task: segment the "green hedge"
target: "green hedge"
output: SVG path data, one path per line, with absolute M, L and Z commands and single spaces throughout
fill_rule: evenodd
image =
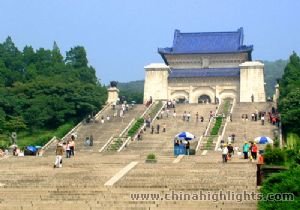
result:
M 144 119 L 142 118 L 138 118 L 140 119 L 137 119 L 133 126 L 129 129 L 127 135 L 131 137 L 133 137 L 142 126 L 144 123 Z
M 211 131 L 210 135 L 218 135 L 219 130 L 222 124 L 222 117 L 217 117 L 216 120 L 215 124 Z
M 285 161 L 285 152 L 279 148 L 276 148 L 272 149 L 266 148 L 264 155 L 264 160 L 266 164 L 273 165 L 284 165 Z
M 153 105 L 155 106 L 151 109 L 149 114 L 152 119 L 157 113 L 163 105 L 161 101 L 160 101 L 155 105 Z
M 147 160 L 155 160 L 156 158 L 155 154 L 151 153 L 147 155 Z

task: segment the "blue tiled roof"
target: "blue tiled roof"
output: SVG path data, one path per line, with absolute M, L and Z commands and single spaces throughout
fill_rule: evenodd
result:
M 250 52 L 254 49 L 252 45 L 248 46 L 243 45 L 243 28 L 241 28 L 236 31 L 228 32 L 211 32 L 189 33 L 182 33 L 178 30 L 175 30 L 173 44 L 172 48 L 159 48 L 158 51 L 161 54 L 187 54 L 196 53 L 194 54 L 203 53 L 221 53 L 244 52 Z
M 169 75 L 169 78 L 173 78 L 192 77 L 239 77 L 240 73 L 240 69 L 238 68 L 206 68 L 204 69 L 171 69 L 171 71 Z

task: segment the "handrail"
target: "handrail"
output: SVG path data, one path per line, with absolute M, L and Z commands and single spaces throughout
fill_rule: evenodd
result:
M 226 128 L 228 124 L 228 119 L 232 114 L 235 103 L 235 99 L 234 98 L 232 105 L 232 106 L 229 113 L 230 113 L 230 115 L 226 117 L 225 125 L 224 125 L 221 135 L 219 135 L 215 148 L 215 150 L 216 152 L 218 148 L 221 140 L 223 139 L 226 129 Z
M 72 133 L 82 125 L 84 120 L 81 121 L 66 134 L 62 137 L 62 140 L 64 140 Z M 56 140 L 58 139 L 55 136 L 51 138 L 42 148 L 42 150 L 44 150 L 48 149 L 49 146 Z M 107 103 L 95 116 L 96 119 L 102 112 L 108 108 L 111 103 Z
M 162 106 L 158 111 L 154 117 L 152 118 L 150 123 L 151 123 L 156 119 L 157 119 L 158 114 L 160 113 L 165 106 L 166 105 L 166 101 L 163 101 Z M 145 128 L 146 124 L 144 122 L 144 125 L 139 129 L 137 133 L 132 140 L 133 141 L 135 141 L 139 133 Z M 157 103 L 159 103 L 158 100 Z
M 197 152 L 200 146 L 203 136 L 204 135 L 201 135 L 198 141 L 195 151 Z
M 103 147 L 97 152 L 100 152 L 101 153 L 110 143 L 113 139 L 115 137 L 111 136 L 105 144 L 106 145 L 101 146 Z
M 122 137 L 125 132 L 129 130 L 130 126 L 132 125 L 135 120 L 135 118 L 133 118 L 123 131 L 120 133 L 119 137 Z
M 211 117 L 208 125 L 206 130 L 204 134 L 204 136 L 207 136 L 209 130 L 211 125 L 212 120 L 213 122 L 213 117 Z M 216 110 L 215 115 L 219 112 L 220 106 L 220 104 Z
M 108 103 L 95 115 L 95 119 L 97 119 L 98 118 L 101 113 L 102 115 L 102 111 L 103 113 L 105 109 L 106 110 L 111 104 L 112 103 Z
M 48 148 L 50 145 L 51 144 L 56 140 L 57 140 L 56 136 L 53 136 L 41 149 L 41 150 L 45 150 L 48 149 Z
M 131 137 L 128 137 L 124 143 L 123 142 L 122 146 L 116 151 L 119 152 L 126 146 L 129 141 L 130 141 Z

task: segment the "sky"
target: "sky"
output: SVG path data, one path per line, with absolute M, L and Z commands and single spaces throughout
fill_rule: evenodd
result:
M 72 47 L 80 45 L 86 49 L 89 64 L 96 69 L 97 76 L 103 84 L 108 84 L 112 79 L 121 82 L 126 82 L 144 79 L 144 66 L 156 62 L 164 62 L 157 52 L 157 47 L 171 47 L 175 28 L 185 32 L 236 31 L 239 27 L 244 27 L 244 44 L 249 45 L 254 45 L 254 50 L 252 54 L 253 60 L 268 60 L 287 59 L 293 51 L 300 53 L 300 1 L 296 0 L 105 0 L 0 0 L 0 42 L 4 42 L 7 36 L 11 36 L 17 47 L 21 50 L 27 45 L 31 45 L 34 49 L 43 48 L 52 49 L 53 42 L 56 41 L 63 55 Z

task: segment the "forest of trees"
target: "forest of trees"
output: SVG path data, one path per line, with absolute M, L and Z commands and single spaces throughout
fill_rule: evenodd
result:
M 36 132 L 43 130 L 54 130 L 67 123 L 75 124 L 87 115 L 100 109 L 107 97 L 107 92 L 105 87 L 100 84 L 95 74 L 95 69 L 89 66 L 85 49 L 81 46 L 76 46 L 68 51 L 64 59 L 55 41 L 51 50 L 42 48 L 35 50 L 30 46 L 27 46 L 21 51 L 17 48 L 9 36 L 3 43 L 0 43 L 0 143 L 7 142 L 11 132 L 24 133 L 27 135 L 32 135 Z
M 286 193 L 292 193 L 294 197 L 294 201 L 288 201 L 280 200 L 271 202 L 263 200 L 259 201 L 259 209 L 265 210 L 270 209 L 299 209 L 300 207 L 300 162 L 300 129 L 299 125 L 300 115 L 300 57 L 295 53 L 293 53 L 284 69 L 284 73 L 279 83 L 280 87 L 279 109 L 281 117 L 283 131 L 285 139 L 284 146 L 283 148 L 270 147 L 265 149 L 264 156 L 267 164 L 273 167 L 283 166 L 285 169 L 278 173 L 274 173 L 265 180 L 261 189 L 260 192 L 266 197 L 271 194 Z
M 300 59 L 298 55 L 294 52 L 290 57 L 289 63 L 287 65 L 284 70 L 283 78 L 280 81 L 280 89 L 279 110 L 281 113 L 282 122 L 283 128 L 285 133 L 294 133 L 300 136 L 300 128 L 299 124 L 300 116 Z

